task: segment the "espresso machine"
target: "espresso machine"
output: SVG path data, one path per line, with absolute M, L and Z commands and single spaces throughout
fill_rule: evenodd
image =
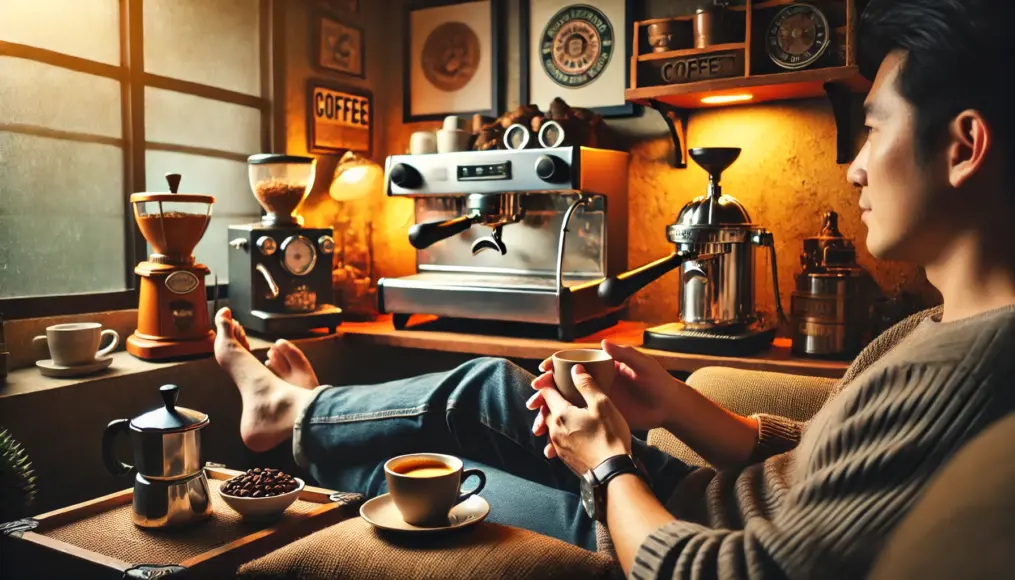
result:
M 860 285 L 862 269 L 857 265 L 855 247 L 838 229 L 838 214 L 830 210 L 823 217 L 823 227 L 818 235 L 804 239 L 801 260 L 802 272 L 796 276 L 796 287 L 791 299 L 793 326 L 792 350 L 796 355 L 830 358 L 853 358 L 861 349 L 861 330 L 859 324 L 862 315 Z
M 555 331 L 558 338 L 566 341 L 616 323 L 621 308 L 602 304 L 595 295 L 602 278 L 622 272 L 626 266 L 628 153 L 577 146 L 474 151 L 390 156 L 386 162 L 386 194 L 414 198 L 415 220 L 407 235 L 416 252 L 416 274 L 378 281 L 378 311 L 393 314 L 395 328 L 405 329 L 412 314 L 426 314 L 452 321 L 465 321 L 496 329 L 499 322 L 519 323 L 535 333 Z
M 598 290 L 599 298 L 608 306 L 618 306 L 640 289 L 672 270 L 681 268 L 678 321 L 645 330 L 643 339 L 645 347 L 671 351 L 724 356 L 744 356 L 770 348 L 779 323 L 784 319 L 779 295 L 773 235 L 765 229 L 753 223 L 745 207 L 733 197 L 721 193 L 720 181 L 722 172 L 734 162 L 742 150 L 738 148 L 697 148 L 689 151 L 691 158 L 709 174 L 708 193 L 689 202 L 682 208 L 674 224 L 667 227 L 667 239 L 675 245 L 674 253 L 638 268 L 603 281 Z M 771 259 L 777 319 L 755 308 L 755 291 L 756 250 L 768 249 Z
M 210 272 L 208 267 L 195 261 L 193 251 L 208 227 L 215 198 L 211 195 L 178 193 L 181 174 L 166 174 L 170 192 L 132 193 L 130 200 L 137 225 L 153 251 L 146 260 L 139 263 L 134 270 L 140 279 L 137 329 L 126 339 L 126 350 L 135 357 L 145 360 L 169 360 L 209 355 L 213 352 L 214 336 L 208 313 L 205 278 Z
M 304 334 L 314 329 L 327 328 L 331 333 L 342 323 L 342 310 L 335 305 L 332 277 L 332 260 L 335 248 L 332 228 L 306 228 L 298 211 L 314 184 L 316 158 L 277 154 L 258 154 L 248 158 L 249 185 L 265 213 L 259 223 L 229 226 L 229 302 L 235 319 L 248 330 L 265 335 Z

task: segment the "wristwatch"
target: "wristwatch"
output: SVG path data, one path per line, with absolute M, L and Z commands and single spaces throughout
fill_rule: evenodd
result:
M 647 474 L 637 459 L 628 453 L 608 458 L 595 467 L 587 471 L 580 479 L 580 493 L 582 504 L 587 514 L 593 519 L 600 522 L 605 522 L 606 516 L 606 488 L 609 481 L 619 475 L 627 473 L 634 473 L 647 482 Z

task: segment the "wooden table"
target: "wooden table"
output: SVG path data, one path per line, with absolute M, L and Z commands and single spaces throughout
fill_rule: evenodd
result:
M 689 373 L 706 366 L 719 366 L 833 378 L 841 377 L 849 365 L 845 362 L 795 357 L 790 352 L 790 339 L 777 338 L 771 350 L 751 357 L 731 357 L 678 353 L 641 347 L 643 332 L 648 325 L 639 322 L 623 321 L 605 330 L 579 339 L 575 342 L 565 343 L 556 340 L 495 336 L 480 334 L 415 329 L 395 330 L 390 316 L 383 316 L 373 322 L 345 322 L 337 329 L 343 340 L 358 344 L 421 349 L 520 359 L 545 359 L 557 351 L 569 348 L 598 347 L 601 340 L 606 339 L 625 345 L 637 346 L 658 360 L 668 371 Z

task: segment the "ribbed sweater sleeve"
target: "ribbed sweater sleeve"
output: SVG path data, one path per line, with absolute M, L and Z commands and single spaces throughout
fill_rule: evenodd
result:
M 981 425 L 995 388 L 988 386 L 993 379 L 987 371 L 953 363 L 896 364 L 862 376 L 850 388 L 850 396 L 840 403 L 825 422 L 816 426 L 818 432 L 806 434 L 807 454 L 794 459 L 792 486 L 775 476 L 781 456 L 724 478 L 721 472 L 708 490 L 709 509 L 725 505 L 727 529 L 677 520 L 653 532 L 640 547 L 630 577 L 635 578 L 714 579 L 863 578 L 881 545 L 934 473 Z M 774 431 L 792 429 L 778 423 L 769 423 Z M 773 440 L 792 438 L 790 433 L 779 433 Z
M 758 441 L 750 459 L 750 463 L 759 463 L 775 455 L 786 452 L 796 447 L 799 442 L 804 424 L 786 418 L 768 414 L 756 414 L 751 416 L 757 421 L 759 426 Z

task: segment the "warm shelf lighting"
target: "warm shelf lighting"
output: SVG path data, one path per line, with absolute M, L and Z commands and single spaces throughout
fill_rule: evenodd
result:
M 705 104 L 725 104 L 749 101 L 753 99 L 753 94 L 736 94 L 734 95 L 719 95 L 703 97 L 700 101 Z

